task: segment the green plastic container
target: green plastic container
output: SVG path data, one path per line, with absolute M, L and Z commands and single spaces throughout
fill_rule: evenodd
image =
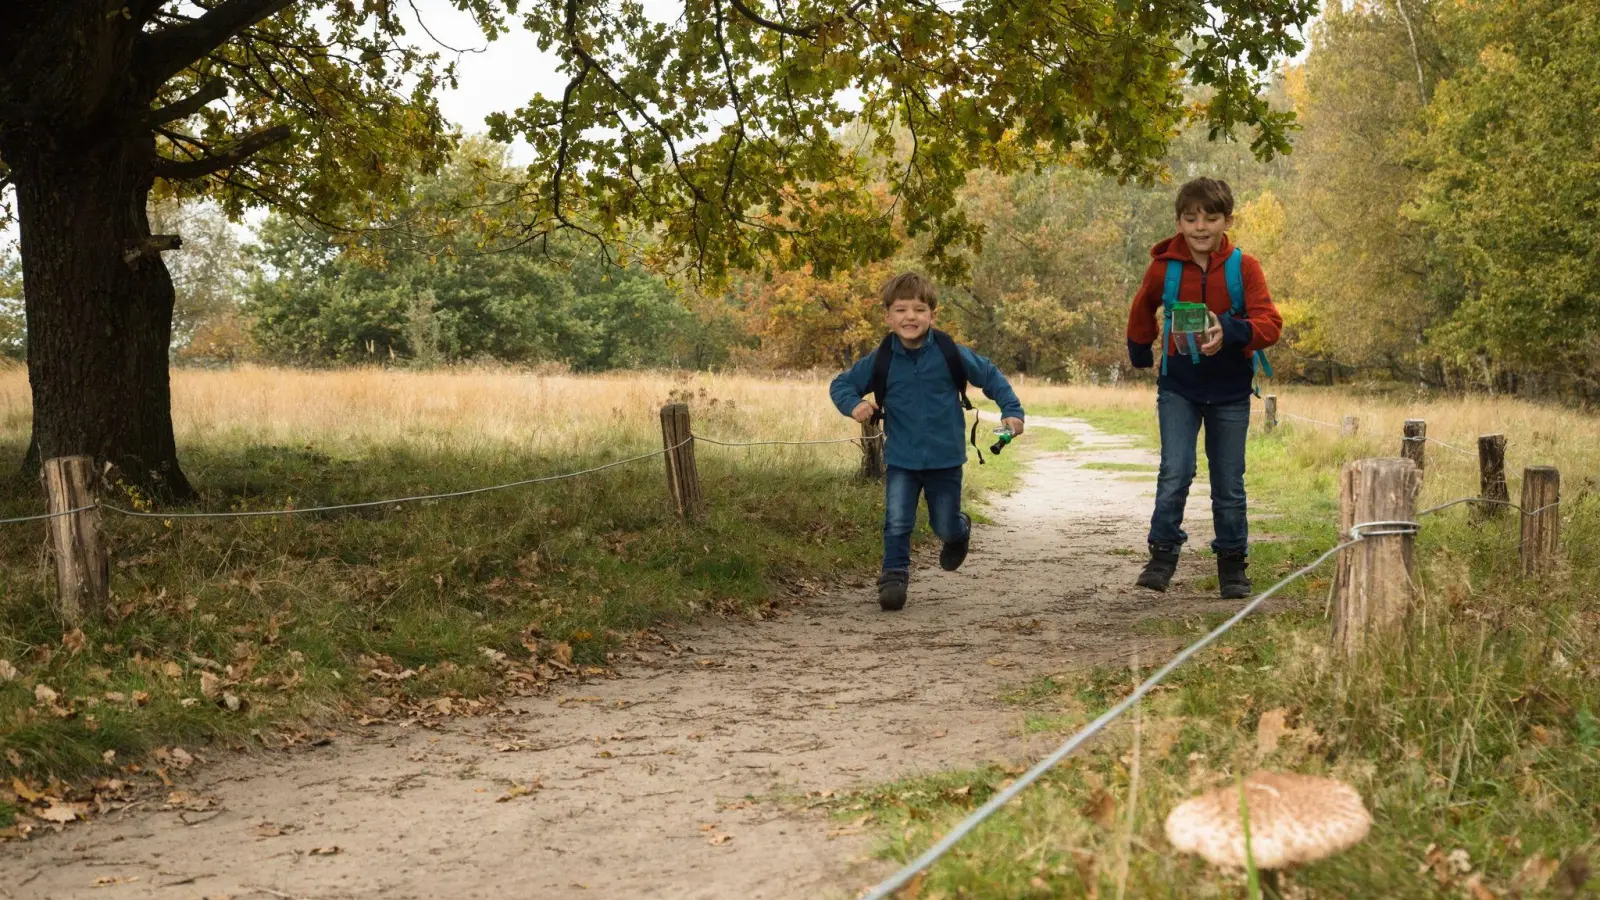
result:
M 1203 333 L 1207 327 L 1208 319 L 1208 310 L 1205 304 L 1180 302 L 1173 305 L 1172 326 L 1173 333 L 1188 334 Z

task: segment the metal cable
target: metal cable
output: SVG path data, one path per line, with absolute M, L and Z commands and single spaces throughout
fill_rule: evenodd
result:
M 837 439 L 817 440 L 770 440 L 745 442 L 725 441 L 708 438 L 698 435 L 692 435 L 694 440 L 720 446 L 733 447 L 746 447 L 776 445 L 789 445 L 793 446 L 839 444 L 844 443 L 859 443 L 880 440 L 884 437 L 884 432 L 880 430 L 877 434 L 868 436 Z
M 1430 443 L 1436 444 L 1440 446 L 1464 456 L 1475 458 L 1477 454 L 1436 439 L 1428 436 L 1425 440 Z M 1415 440 L 1415 438 L 1408 438 L 1405 440 Z
M 1330 428 L 1338 429 L 1342 426 L 1302 416 L 1292 413 L 1280 411 L 1279 415 L 1284 417 L 1307 422 Z
M 105 509 L 128 517 L 141 518 L 170 519 L 176 518 L 199 519 L 243 518 L 316 513 L 394 505 L 413 502 L 454 498 L 524 486 L 573 478 L 664 455 L 691 442 L 695 439 L 691 436 L 672 447 L 578 471 L 459 491 L 363 502 L 297 509 L 221 512 L 172 513 L 133 511 L 110 505 L 101 505 Z
M 1266 600 L 1286 585 L 1312 571 L 1338 552 L 1368 538 L 1394 534 L 1415 534 L 1416 522 L 1364 522 L 1351 526 L 1352 539 L 1334 546 L 1311 563 L 1288 576 L 1257 596 L 1221 625 L 1182 651 L 1136 688 L 1130 695 L 1075 734 L 1057 749 L 967 817 L 931 848 L 874 887 L 862 900 L 884 900 L 941 857 L 997 810 L 1133 706 L 1181 664 L 1212 643 L 1253 612 Z M 1362 528 L 1408 524 L 1412 530 L 1363 533 Z
M 88 505 L 62 511 L 7 519 L 0 519 L 0 525 L 17 524 L 57 518 L 89 510 L 95 508 L 95 504 Z

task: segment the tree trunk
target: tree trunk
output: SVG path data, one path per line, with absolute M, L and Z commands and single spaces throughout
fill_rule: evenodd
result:
M 150 232 L 146 209 L 155 151 L 148 138 L 83 133 L 68 136 L 31 130 L 7 135 L 4 158 L 14 174 L 17 192 L 28 338 L 28 366 L 33 405 L 33 440 L 25 466 L 36 468 L 40 460 L 83 453 L 116 467 L 107 484 L 120 480 L 165 499 L 186 499 L 194 494 L 178 465 L 170 406 L 169 355 L 175 289 L 158 251 L 144 251 Z

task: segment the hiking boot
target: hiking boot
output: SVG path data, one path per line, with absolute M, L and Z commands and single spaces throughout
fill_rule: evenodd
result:
M 907 571 L 892 570 L 883 572 L 878 582 L 880 608 L 885 611 L 898 611 L 904 607 L 907 595 L 908 575 Z
M 944 543 L 940 555 L 940 566 L 946 571 L 955 571 L 962 565 L 969 551 L 971 532 L 971 519 L 966 513 L 959 513 L 961 518 L 966 527 L 966 536 L 958 541 Z
M 1153 544 L 1149 546 L 1150 558 L 1137 580 L 1137 586 L 1161 592 L 1166 591 L 1178 565 L 1179 557 L 1179 549 L 1176 545 L 1160 544 Z
M 1246 551 L 1237 550 L 1217 552 L 1217 563 L 1220 595 L 1222 599 L 1242 599 L 1250 597 L 1252 592 L 1252 584 L 1245 572 L 1248 565 Z

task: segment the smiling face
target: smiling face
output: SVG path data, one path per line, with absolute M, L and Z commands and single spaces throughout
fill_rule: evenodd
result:
M 1178 217 L 1178 227 L 1188 246 L 1192 257 L 1198 260 L 1205 259 L 1220 247 L 1223 235 L 1233 226 L 1233 217 L 1227 214 L 1210 212 L 1197 208 L 1192 208 L 1187 210 Z
M 888 329 L 899 337 L 903 345 L 913 349 L 921 346 L 934 322 L 935 308 L 922 299 L 914 298 L 896 298 L 885 307 L 885 319 Z

